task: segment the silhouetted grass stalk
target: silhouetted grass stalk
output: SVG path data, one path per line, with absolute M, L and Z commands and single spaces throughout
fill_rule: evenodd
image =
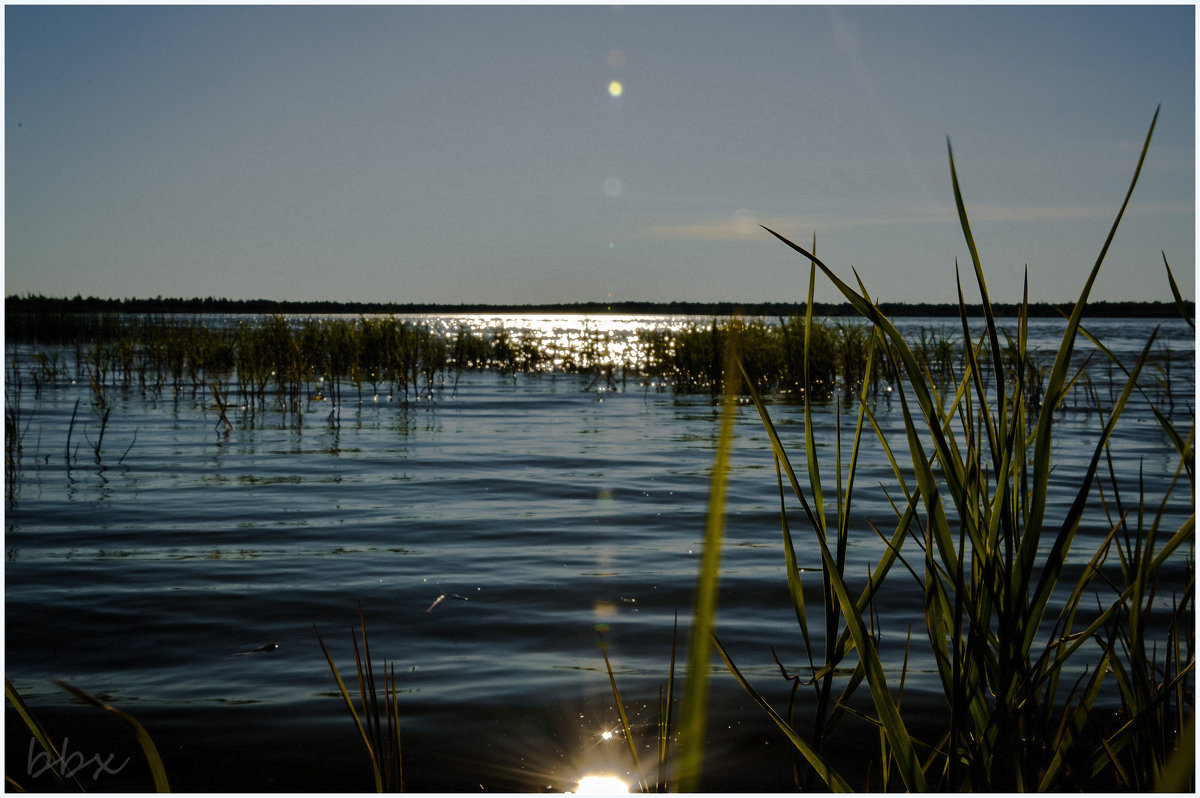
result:
M 360 701 L 363 712 L 361 717 L 330 653 L 314 623 L 314 631 L 343 699 L 359 733 L 371 763 L 376 792 L 404 790 L 403 781 L 399 717 L 399 708 L 394 665 L 384 662 L 382 692 L 377 688 L 362 609 L 360 604 L 360 628 L 362 639 L 362 652 L 360 656 L 358 633 L 351 629 Z
M 673 718 L 675 667 L 678 631 L 678 617 L 676 616 L 673 632 L 670 661 L 665 689 L 660 685 L 659 712 L 657 727 L 657 780 L 652 791 L 642 770 L 632 732 L 609 658 L 603 636 L 598 630 L 601 649 L 626 740 L 629 747 L 634 770 L 638 775 L 638 785 L 642 792 L 665 792 L 672 791 L 670 768 L 671 742 L 674 731 Z

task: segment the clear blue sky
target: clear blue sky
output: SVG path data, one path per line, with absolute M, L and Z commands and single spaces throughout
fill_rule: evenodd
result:
M 1161 253 L 1164 249 L 1186 295 L 1195 295 L 1195 7 L 1055 7 L 591 6 L 587 7 L 9 6 L 5 6 L 5 294 L 217 297 L 404 302 L 751 301 L 804 299 L 808 265 L 756 226 L 762 222 L 807 244 L 848 280 L 855 266 L 874 295 L 884 300 L 953 302 L 956 257 L 970 279 L 970 259 L 954 213 L 945 142 L 950 137 L 993 299 L 1016 300 L 1026 264 L 1034 301 L 1073 300 L 1093 263 L 1127 187 L 1156 105 L 1163 109 L 1139 187 L 1095 289 L 1094 299 L 1170 300 Z M 838 298 L 822 283 L 818 299 Z

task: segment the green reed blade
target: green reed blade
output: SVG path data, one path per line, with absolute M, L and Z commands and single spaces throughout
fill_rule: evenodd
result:
M 857 669 L 861 668 L 862 674 L 855 674 L 851 681 L 857 683 L 857 679 L 866 678 L 873 703 L 879 716 L 878 721 L 894 744 L 896 763 L 907 788 L 911 790 L 926 790 L 924 774 L 912 746 L 913 740 L 906 728 L 897 704 L 890 694 L 880 658 L 873 637 L 867 628 L 858 605 L 852 598 L 841 576 L 834 567 L 827 547 L 821 546 L 821 551 L 829 578 L 845 619 L 848 634 L 858 655 Z
M 1136 593 L 1144 588 L 1140 579 L 1135 578 L 1104 608 L 1096 614 L 1087 627 L 1073 634 L 1068 642 L 1061 643 L 1063 651 L 1057 654 L 1058 664 L 1066 660 L 1080 648 L 1112 618 L 1118 615 L 1123 607 Z M 1186 543 L 1193 539 L 1195 524 L 1194 512 L 1168 539 L 1143 567 L 1146 572 L 1152 574 L 1158 572 L 1167 560 Z
M 815 258 L 810 265 L 809 286 L 805 317 L 805 333 L 803 349 L 803 367 L 804 390 L 803 401 L 805 448 L 809 481 L 815 509 L 814 519 L 817 532 L 823 539 L 827 533 L 823 493 L 821 486 L 820 473 L 816 450 L 810 405 L 811 384 L 810 373 L 810 359 L 812 320 L 812 310 L 815 286 L 816 263 Z
M 1003 377 L 1003 363 L 995 319 L 979 255 L 970 226 L 961 192 L 949 137 L 947 137 L 947 150 L 951 175 L 951 179 L 959 221 L 968 247 L 981 296 L 985 318 L 987 334 L 991 343 L 993 367 L 996 378 L 997 406 L 1003 407 L 1005 398 Z
M 909 532 L 909 528 L 916 515 L 920 494 L 916 493 L 911 496 L 904 511 L 898 514 L 899 521 L 891 539 L 883 538 L 886 547 L 885 551 L 868 576 L 867 586 L 859 596 L 855 603 L 855 612 L 861 615 L 869 612 L 870 605 L 876 593 L 881 587 L 895 562 L 899 560 L 907 567 L 900 555 L 900 550 Z M 835 650 L 841 651 L 850 640 L 850 633 L 848 629 L 843 629 L 835 646 Z M 921 583 L 920 579 L 910 567 L 909 572 Z M 868 520 L 868 524 L 882 539 L 882 536 Z
M 852 501 L 863 430 L 867 414 L 867 405 L 864 387 L 863 394 L 859 399 L 858 411 L 855 424 L 849 466 L 846 474 L 844 489 L 840 483 L 841 477 L 840 456 L 837 472 L 839 483 L 837 490 L 839 521 L 838 537 L 839 541 L 839 562 L 844 563 L 845 549 L 849 539 Z M 871 372 L 875 347 L 871 346 L 868 351 L 864 372 L 864 385 Z M 840 453 L 840 433 L 839 435 L 839 455 Z
M 845 781 L 803 738 L 798 735 L 788 722 L 773 709 L 770 705 L 750 684 L 736 667 L 721 643 L 714 634 L 713 643 L 728 669 L 742 687 L 759 706 L 763 708 L 789 740 L 806 759 L 823 782 L 836 792 L 849 792 L 853 789 Z
M 1170 420 L 1154 404 L 1141 386 L 1137 384 L 1136 389 L 1146 400 L 1149 407 L 1160 427 L 1170 440 L 1176 451 L 1186 462 L 1189 479 L 1192 472 L 1191 466 L 1193 458 L 1189 445 L 1185 443 L 1178 430 Z M 1094 346 L 1124 373 L 1128 376 L 1130 371 L 1111 350 L 1084 326 L 1080 325 L 1079 332 Z M 1153 334 L 1157 335 L 1161 327 L 1156 327 Z
M 399 709 L 399 699 L 395 676 L 394 664 L 391 670 L 391 711 L 390 715 L 393 738 L 395 745 L 395 764 L 394 768 L 395 782 L 398 791 L 404 791 L 400 724 Z
M 354 706 L 349 692 L 332 657 L 314 622 L 314 631 L 337 684 L 341 695 L 359 732 L 371 762 L 375 778 L 376 792 L 382 792 L 383 785 L 378 760 L 367 733 Z
M 1054 757 L 1046 768 L 1037 786 L 1039 792 L 1053 792 L 1059 785 L 1059 779 L 1063 771 L 1067 766 L 1068 757 L 1074 754 L 1077 738 L 1084 729 L 1091 717 L 1093 708 L 1099 697 L 1101 688 L 1110 669 L 1110 663 L 1114 657 L 1111 644 L 1106 646 L 1103 655 L 1090 675 L 1087 686 L 1076 707 L 1072 710 L 1064 710 L 1064 719 L 1070 719 L 1064 728 L 1061 738 L 1055 741 Z
M 807 620 L 807 614 L 800 571 L 790 530 L 787 520 L 785 497 L 779 456 L 774 456 L 774 461 L 777 478 L 778 491 L 780 498 L 780 514 L 787 583 L 793 610 L 798 622 L 810 668 L 816 670 L 812 655 L 812 643 Z
M 1081 482 L 1081 486 L 1061 525 L 1043 565 L 1040 578 L 1030 600 L 1030 618 L 1040 618 L 1056 586 L 1069 549 L 1079 525 L 1103 451 L 1132 392 L 1138 376 L 1147 359 L 1154 339 L 1152 334 L 1136 361 L 1120 396 L 1111 411 Z M 1026 649 L 1031 645 L 1040 625 L 1035 622 L 1028 625 L 1023 643 Z
M 772 446 L 773 455 L 778 459 L 792 489 L 799 500 L 810 522 L 815 528 L 817 524 L 817 517 L 806 496 L 805 492 L 802 488 L 764 403 L 761 397 L 754 388 L 743 367 L 741 371 L 745 387 L 759 415 Z
M 5 676 L 5 695 L 10 704 L 16 710 L 22 721 L 42 749 L 51 758 L 50 762 L 62 762 L 62 756 L 54 745 L 46 731 L 8 677 Z M 51 767 L 50 771 L 58 783 L 65 791 L 66 783 L 59 769 Z M 84 788 L 72 774 L 71 779 L 77 789 L 82 792 Z M 20 791 L 24 791 L 14 780 L 12 784 Z
M 111 713 L 131 728 L 149 766 L 157 792 L 171 792 L 163 763 L 156 747 L 147 731 L 136 719 L 87 692 L 68 683 L 55 679 L 50 679 L 54 684 L 87 703 Z
M 1107 757 L 1097 757 L 1092 766 L 1094 775 L 1103 771 L 1108 764 L 1117 765 L 1119 753 L 1139 742 L 1138 734 L 1150 725 L 1159 723 L 1157 712 L 1168 699 L 1169 695 L 1178 685 L 1187 683 L 1196 668 L 1193 660 L 1172 678 L 1162 683 L 1156 693 L 1118 730 L 1103 740 Z M 1112 671 L 1121 688 L 1123 696 L 1139 692 L 1118 658 L 1112 660 Z M 1145 768 L 1149 763 L 1155 780 L 1159 779 L 1161 771 L 1157 763 L 1136 762 L 1139 768 Z M 1166 756 L 1167 761 L 1179 749 L 1180 741 L 1176 740 L 1174 749 Z M 1185 732 L 1185 726 L 1178 731 Z
M 370 653 L 364 611 L 360 600 L 358 604 L 363 647 L 363 656 L 360 661 L 357 640 L 352 629 L 352 638 L 361 696 L 368 731 L 372 734 L 374 752 L 383 753 L 387 751 L 382 730 L 381 715 L 386 716 L 386 707 L 381 708 L 374 676 L 374 668 Z
M 600 645 L 620 719 L 624 736 L 633 761 L 634 769 L 642 792 L 647 792 L 646 786 L 642 776 L 642 771 L 631 729 L 607 652 L 603 634 L 597 630 Z
M 1186 724 L 1181 727 L 1181 732 L 1176 748 L 1164 766 L 1157 774 L 1153 788 L 1156 793 L 1195 793 L 1196 749 L 1196 734 L 1195 715 L 1193 711 Z
M 1091 289 L 1130 200 L 1145 159 L 1160 110 L 1156 109 L 1127 192 L 1100 252 L 1071 313 L 1046 384 L 1044 401 L 1036 424 L 1033 463 L 1033 489 L 1028 516 L 1031 530 L 1040 530 L 1045 513 L 1050 466 L 1051 434 L 1054 413 L 1065 396 L 1064 383 L 1070 364 L 1077 332 Z M 1032 574 L 1032 564 L 1037 548 L 1037 535 L 1031 534 L 1026 536 L 1019 556 L 1024 565 L 1023 570 Z
M 667 770 L 670 742 L 672 734 L 675 670 L 678 634 L 678 612 L 676 612 L 673 627 L 672 644 L 666 691 L 664 700 L 660 692 L 660 709 L 658 767 L 658 778 L 657 791 L 661 792 L 667 790 Z
M 830 592 L 828 602 L 839 606 L 843 613 L 850 612 L 846 605 L 852 606 L 855 618 L 840 635 L 831 627 L 827 629 L 827 639 L 832 643 L 835 636 L 839 637 L 837 644 L 830 646 L 834 654 L 827 650 L 827 666 L 817 675 L 832 674 L 832 664 L 843 655 L 836 652 L 844 650 L 845 641 L 853 641 L 855 648 L 860 651 L 860 665 L 843 695 L 847 697 L 861 678 L 867 677 L 877 704 L 883 701 L 882 695 L 890 702 L 878 660 L 878 656 L 867 642 L 871 638 L 862 620 L 863 613 L 868 612 L 871 596 L 894 560 L 894 554 L 904 537 L 910 517 L 906 514 L 888 552 L 881 561 L 862 596 L 856 601 L 851 600 L 841 580 L 841 566 L 830 552 L 825 537 L 818 532 L 818 544 L 822 551 L 826 581 Z M 782 465 L 787 468 L 794 489 L 803 502 L 804 494 L 787 462 L 768 412 L 757 395 L 751 393 L 776 453 L 777 469 Z M 799 589 L 798 579 L 792 579 L 797 569 L 785 517 L 782 523 L 785 531 L 785 558 L 787 562 L 789 586 L 793 596 L 793 602 L 800 618 L 806 618 Z M 906 783 L 914 783 L 919 777 L 919 772 L 914 776 L 913 764 L 915 760 L 911 752 L 911 742 L 907 740 L 900 745 L 900 754 L 904 759 L 903 768 L 906 772 Z M 856 427 L 855 444 L 852 462 L 856 462 L 859 440 L 864 422 L 871 414 L 861 409 Z M 890 712 L 886 706 L 880 709 L 881 716 L 887 719 L 883 723 L 890 724 L 894 734 L 899 719 L 898 712 L 893 708 Z M 844 515 L 849 506 L 846 494 L 839 484 L 839 502 L 844 511 L 840 515 Z M 806 643 L 811 653 L 811 642 L 808 637 L 806 620 L 801 620 L 802 627 L 805 631 Z M 812 518 L 813 514 L 805 501 L 805 508 L 817 529 L 818 520 Z M 829 730 L 836 721 L 836 714 L 823 729 Z M 852 484 L 853 464 L 847 482 L 847 490 Z M 807 416 L 811 430 L 811 407 Z M 810 467 L 810 482 L 812 482 L 812 471 Z M 777 474 L 782 491 L 781 478 Z M 810 452 L 816 447 L 809 445 Z
M 952 477 L 947 480 L 949 488 L 953 494 L 962 482 L 962 475 L 953 472 L 954 465 L 949 446 L 943 437 L 940 424 L 936 423 L 939 413 L 923 374 L 923 370 L 901 333 L 879 308 L 854 290 L 813 254 L 771 229 L 764 226 L 765 230 L 812 262 L 838 289 L 857 312 L 872 322 L 889 340 L 905 371 L 909 375 L 912 388 L 925 418 L 929 420 L 930 432 L 940 459 Z M 965 502 L 956 494 L 956 506 L 964 506 Z
M 728 336 L 724 393 L 716 451 L 710 486 L 704 545 L 693 604 L 693 624 L 689 649 L 689 664 L 683 704 L 683 723 L 680 730 L 679 792 L 695 792 L 701 775 L 707 715 L 707 705 L 713 632 L 715 623 L 721 549 L 724 531 L 725 500 L 737 409 L 740 370 L 733 368 L 738 361 L 738 339 L 735 333 Z
M 980 408 L 979 416 L 982 421 L 993 457 L 993 466 L 1000 473 L 997 451 L 997 440 L 1002 437 L 1001 431 L 997 428 L 995 419 L 989 405 L 986 386 L 975 348 L 971 344 L 972 339 L 964 295 L 962 290 L 959 272 L 956 264 L 955 274 L 959 309 L 959 314 L 963 337 L 963 353 L 967 363 L 965 379 L 969 377 L 975 389 L 977 402 Z
M 925 780 L 912 747 L 912 740 L 889 692 L 881 661 L 862 616 L 839 571 L 834 557 L 824 540 L 818 537 L 817 541 L 824 565 L 824 572 L 835 596 L 865 672 L 870 692 L 881 722 L 895 743 L 897 756 L 897 764 L 908 790 L 925 790 Z
M 1168 262 L 1164 251 L 1162 254 L 1164 265 L 1166 269 L 1171 292 L 1178 311 L 1180 315 L 1189 326 L 1195 329 L 1195 323 L 1188 311 L 1185 303 Z

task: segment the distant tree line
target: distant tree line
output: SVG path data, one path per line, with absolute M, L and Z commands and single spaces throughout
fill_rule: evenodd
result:
M 207 297 L 190 299 L 174 298 L 118 299 L 76 296 L 70 299 L 36 295 L 10 296 L 5 299 L 6 313 L 19 313 L 254 314 L 320 314 L 551 313 L 599 315 L 608 314 L 654 314 L 710 316 L 742 315 L 760 317 L 801 315 L 805 312 L 805 303 L 766 302 L 756 303 L 722 302 L 592 302 L 537 304 L 462 304 L 252 300 Z M 1177 316 L 1179 311 L 1172 302 L 1089 302 L 1088 315 L 1094 317 L 1152 318 Z M 958 306 L 951 304 L 883 302 L 879 305 L 888 317 L 941 317 L 958 315 Z M 1030 303 L 1029 313 L 1035 317 L 1056 317 L 1071 311 L 1071 303 Z M 852 316 L 856 313 L 848 303 L 818 303 L 813 303 L 813 314 L 823 316 Z M 1018 303 L 993 303 L 994 312 L 1000 316 L 1016 317 L 1019 307 Z M 970 315 L 982 315 L 981 304 L 968 304 Z M 1188 316 L 1194 318 L 1194 301 L 1186 301 Z

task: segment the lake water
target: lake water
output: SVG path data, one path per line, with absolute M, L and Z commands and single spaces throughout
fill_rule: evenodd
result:
M 208 398 L 113 393 L 98 465 L 91 454 L 99 429 L 86 380 L 20 392 L 22 446 L 5 513 L 6 672 L 56 739 L 86 756 L 133 757 L 117 775 L 89 768 L 77 774 L 89 790 L 148 789 L 150 778 L 126 728 L 105 713 L 76 703 L 47 681 L 51 676 L 85 688 L 139 719 L 157 740 L 174 790 L 364 790 L 372 787 L 367 760 L 315 637 L 315 623 L 353 689 L 350 630 L 363 606 L 374 659 L 394 661 L 400 689 L 406 787 L 416 791 L 563 790 L 589 771 L 630 769 L 618 719 L 597 636 L 601 629 L 645 760 L 652 762 L 659 686 L 666 682 L 674 619 L 679 615 L 681 680 L 691 601 L 700 556 L 718 415 L 709 396 L 681 396 L 657 386 L 561 374 L 467 373 L 416 399 L 344 393 L 342 408 L 310 401 L 301 420 L 280 412 L 232 411 L 227 432 Z M 745 674 L 783 711 L 789 692 L 771 652 L 795 671 L 805 659 L 786 589 L 775 478 L 769 444 L 753 407 L 744 406 L 738 419 L 723 552 L 718 633 Z M 792 790 L 789 744 L 721 666 L 714 669 L 705 788 L 715 790 Z M 1140 469 L 1148 496 L 1160 499 L 1178 463 L 1144 401 L 1127 410 L 1113 448 L 1122 487 L 1135 493 Z M 887 527 L 893 515 L 880 486 L 893 482 L 886 461 L 870 448 L 860 461 L 850 573 L 864 578 L 883 548 L 865 522 Z M 1104 422 L 1096 413 L 1068 409 L 1056 429 L 1056 508 L 1068 503 Z M 1194 405 L 1194 338 L 1183 322 L 1166 320 L 1160 339 L 1170 346 L 1175 422 L 1188 429 Z M 905 631 L 923 617 L 920 600 L 899 575 L 880 616 L 884 647 L 898 667 Z M 680 320 L 533 318 L 503 321 L 561 337 L 606 324 L 617 347 L 640 327 Z M 6 772 L 27 787 L 49 787 L 49 774 L 30 778 L 29 733 L 6 709 Z M 1092 327 L 1128 363 L 1157 322 L 1106 319 Z M 937 712 L 940 690 L 932 664 L 918 661 L 908 679 L 904 702 Z M 801 410 L 779 400 L 770 409 L 797 466 L 803 462 Z M 816 435 L 831 483 L 837 404 L 819 408 Z M 803 568 L 820 565 L 793 497 L 788 511 Z M 902 434 L 900 412 L 884 396 L 874 407 L 888 435 Z M 1059 321 L 1034 321 L 1035 345 L 1053 352 Z M 1193 510 L 1185 485 L 1173 498 L 1167 521 L 1177 524 Z M 72 444 L 82 446 L 69 469 L 64 455 L 72 411 L 81 398 Z M 494 319 L 442 318 L 430 323 L 486 328 Z M 13 363 L 29 365 L 9 344 L 7 392 L 14 395 Z M 1109 524 L 1095 515 L 1084 526 L 1093 543 Z M 1090 372 L 1103 397 L 1109 392 L 1103 367 Z M 943 321 L 905 320 L 910 331 Z

